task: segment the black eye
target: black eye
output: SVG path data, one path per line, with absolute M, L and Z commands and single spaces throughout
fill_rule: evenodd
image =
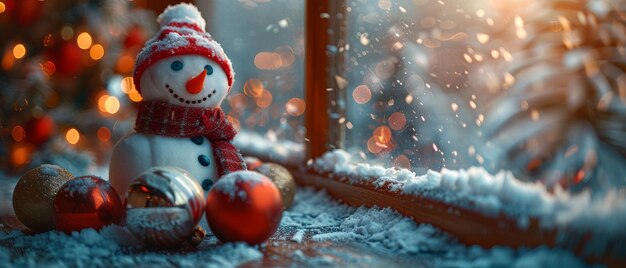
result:
M 177 60 L 171 63 L 171 69 L 174 71 L 179 71 L 183 69 L 183 63 L 180 61 Z
M 207 72 L 207 75 L 211 75 L 213 73 L 213 69 L 212 66 L 208 65 L 207 65 L 204 67 Z

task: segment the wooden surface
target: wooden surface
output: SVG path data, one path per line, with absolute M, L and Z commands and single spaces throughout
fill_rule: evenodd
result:
M 390 207 L 420 223 L 426 223 L 437 227 L 456 237 L 462 243 L 468 245 L 478 245 L 485 248 L 490 248 L 496 246 L 506 246 L 515 248 L 526 247 L 536 247 L 545 245 L 551 247 L 561 247 L 572 251 L 590 263 L 601 263 L 613 267 L 626 267 L 626 256 L 620 255 L 615 249 L 620 246 L 624 246 L 625 241 L 620 239 L 611 244 L 603 251 L 606 255 L 600 256 L 583 254 L 584 243 L 589 240 L 589 236 L 582 234 L 573 234 L 569 231 L 568 236 L 577 236 L 581 238 L 572 243 L 562 244 L 557 243 L 558 230 L 546 230 L 539 227 L 538 219 L 531 219 L 528 228 L 519 228 L 516 222 L 503 215 L 499 215 L 492 217 L 460 207 L 443 203 L 439 201 L 417 196 L 404 195 L 388 190 L 384 187 L 377 187 L 365 180 L 355 184 L 348 183 L 346 178 L 329 174 L 317 174 L 311 171 L 294 175 L 300 185 L 307 185 L 326 190 L 332 196 L 352 206 L 367 206 Z

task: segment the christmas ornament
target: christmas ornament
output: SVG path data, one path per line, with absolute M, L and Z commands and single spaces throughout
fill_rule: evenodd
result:
M 244 160 L 248 169 L 251 170 L 255 170 L 264 163 L 258 158 L 256 157 L 246 156 L 245 155 Z
M 46 115 L 41 117 L 33 119 L 27 123 L 25 128 L 26 134 L 26 140 L 32 144 L 38 147 L 49 139 L 53 133 L 55 128 L 55 124 L 51 116 Z
M 59 189 L 54 200 L 55 225 L 57 230 L 69 233 L 87 228 L 92 228 L 98 230 L 105 226 L 112 224 L 120 224 L 123 214 L 123 208 L 118 193 L 112 188 L 108 182 L 98 177 L 92 176 L 81 176 L 73 179 L 67 182 Z
M 164 167 L 153 167 L 142 173 L 130 184 L 126 193 L 126 223 L 129 230 L 136 238 L 148 245 L 159 247 L 170 247 L 179 245 L 184 242 L 189 240 L 194 236 L 195 228 L 202 216 L 205 206 L 205 198 L 201 187 L 189 173 L 177 167 Z
M 240 171 L 225 175 L 217 182 L 207 196 L 206 217 L 210 228 L 219 240 L 226 242 L 242 241 L 251 244 L 258 244 L 268 239 L 275 231 L 280 223 L 283 207 L 279 190 L 268 178 L 256 172 L 246 171 Z
M 70 77 L 75 76 L 81 71 L 83 67 L 81 63 L 82 61 L 82 52 L 74 40 L 70 40 L 64 41 L 62 40 L 54 44 L 56 45 L 49 51 L 48 56 L 49 60 L 54 64 L 55 68 L 55 73 Z
M 53 201 L 57 192 L 63 184 L 73 178 L 72 174 L 59 166 L 44 164 L 25 173 L 17 183 L 13 192 L 13 207 L 16 215 L 21 222 L 27 227 L 36 232 L 42 232 L 54 229 L 54 214 Z
M 124 191 L 135 175 L 150 167 L 167 165 L 179 167 L 187 171 L 196 178 L 204 190 L 208 191 L 219 177 L 230 172 L 247 169 L 239 151 L 230 143 L 237 132 L 220 107 L 221 102 L 229 92 L 233 82 L 234 74 L 230 61 L 219 44 L 204 30 L 205 22 L 196 7 L 190 4 L 184 3 L 168 7 L 158 18 L 161 28 L 154 38 L 149 41 L 138 55 L 134 75 L 134 82 L 137 90 L 141 92 L 143 99 L 139 106 L 135 128 L 136 132 L 124 138 L 115 146 L 112 156 L 109 175 L 112 185 L 119 191 Z
M 123 43 L 125 48 L 129 49 L 132 48 L 138 47 L 140 48 L 142 44 L 146 41 L 145 31 L 142 27 L 138 26 L 132 26 L 127 32 L 126 36 Z
M 293 177 L 289 171 L 284 167 L 278 164 L 272 163 L 264 163 L 259 166 L 255 171 L 259 172 L 267 177 L 276 185 L 280 192 L 282 198 L 283 206 L 283 210 L 288 209 L 292 204 L 294 199 L 296 188 L 296 184 Z

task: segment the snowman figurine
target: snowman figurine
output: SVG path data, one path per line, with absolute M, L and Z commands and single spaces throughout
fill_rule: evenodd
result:
M 157 19 L 161 27 L 155 36 L 146 42 L 137 58 L 133 76 L 136 89 L 141 93 L 143 99 L 139 106 L 135 127 L 135 132 L 123 138 L 114 146 L 110 167 L 110 181 L 112 185 L 123 198 L 129 183 L 138 175 L 149 168 L 157 166 L 174 166 L 184 169 L 196 178 L 206 192 L 216 180 L 227 173 L 246 169 L 246 165 L 239 152 L 231 143 L 236 131 L 220 108 L 221 103 L 230 91 L 234 78 L 232 65 L 222 48 L 205 30 L 205 21 L 195 6 L 185 3 L 168 7 Z

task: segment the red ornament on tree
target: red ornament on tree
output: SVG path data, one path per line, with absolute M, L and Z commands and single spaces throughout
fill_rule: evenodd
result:
M 28 122 L 25 129 L 26 133 L 26 140 L 35 146 L 39 146 L 45 142 L 50 138 L 54 131 L 55 125 L 53 119 L 49 116 L 46 115 L 39 118 L 36 118 Z
M 74 76 L 78 74 L 83 68 L 82 61 L 82 52 L 74 40 L 67 41 L 62 41 L 56 44 L 53 48 L 48 54 L 50 61 L 54 63 L 56 72 L 62 75 L 70 76 Z
M 209 226 L 218 239 L 224 242 L 242 241 L 251 244 L 259 244 L 268 239 L 276 230 L 280 222 L 282 214 L 282 202 L 280 193 L 276 186 L 266 177 L 258 173 L 249 171 L 239 171 L 230 173 L 219 179 L 208 194 L 206 209 L 206 215 Z
M 54 201 L 55 223 L 57 230 L 68 233 L 87 228 L 93 228 L 97 230 L 111 224 L 120 224 L 123 214 L 123 208 L 118 194 L 112 186 L 106 181 L 100 178 L 93 176 L 81 176 L 73 179 L 65 183 L 58 191 Z
M 130 28 L 127 32 L 126 36 L 124 39 L 124 47 L 128 49 L 133 48 L 141 48 L 141 47 L 145 42 L 147 38 L 146 37 L 145 31 L 142 27 L 135 25 Z

